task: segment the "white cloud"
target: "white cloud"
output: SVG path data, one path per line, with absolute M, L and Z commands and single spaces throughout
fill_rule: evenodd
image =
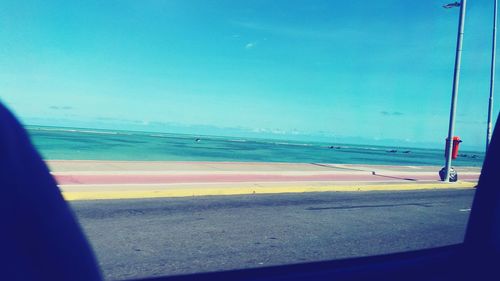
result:
M 264 133 L 268 131 L 267 129 L 263 128 L 254 128 L 252 131 L 252 132 L 257 133 Z
M 250 49 L 255 47 L 256 43 L 254 42 L 250 42 L 245 45 L 245 49 Z
M 236 26 L 251 30 L 263 32 L 274 35 L 301 38 L 324 39 L 334 39 L 338 40 L 346 37 L 355 35 L 358 37 L 363 36 L 362 32 L 358 30 L 347 27 L 340 27 L 317 30 L 317 29 L 304 28 L 299 26 L 292 26 L 272 24 L 250 22 L 240 21 L 234 21 L 231 23 Z M 264 42 L 269 37 L 265 37 Z
M 279 129 L 275 129 L 271 131 L 271 133 L 276 134 L 284 135 L 287 134 L 287 131 Z

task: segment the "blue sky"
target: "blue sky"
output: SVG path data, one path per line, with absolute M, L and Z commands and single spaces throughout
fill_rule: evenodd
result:
M 459 9 L 442 9 L 443 1 L 418 1 L 388 0 L 375 2 L 361 1 L 138 1 L 48 1 L 1 1 L 0 10 L 0 99 L 12 109 L 25 124 L 67 126 L 280 138 L 289 139 L 441 147 L 447 134 L 458 16 Z M 491 45 L 492 1 L 469 1 L 466 20 L 462 72 L 457 114 L 456 133 L 464 139 L 463 147 L 471 149 L 484 149 Z M 495 102 L 495 117 L 500 106 Z

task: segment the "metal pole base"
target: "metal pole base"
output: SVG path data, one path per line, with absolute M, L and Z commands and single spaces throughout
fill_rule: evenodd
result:
M 456 171 L 455 171 L 453 167 L 450 167 L 449 178 L 448 182 L 456 182 L 458 179 L 458 175 Z M 439 172 L 439 174 L 441 181 L 445 181 L 446 177 L 446 167 L 443 167 Z

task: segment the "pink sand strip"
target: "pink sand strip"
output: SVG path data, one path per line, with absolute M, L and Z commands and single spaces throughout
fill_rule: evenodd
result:
M 294 175 L 244 174 L 212 174 L 178 175 L 132 175 L 55 175 L 56 181 L 60 184 L 137 184 L 186 183 L 205 183 L 228 182 L 280 182 L 325 181 L 361 181 L 384 182 L 404 181 L 406 182 L 426 180 L 424 181 L 435 180 L 439 180 L 438 175 L 393 175 L 388 176 L 380 175 L 339 174 L 333 175 L 326 175 L 322 174 L 316 175 Z M 459 180 L 477 180 L 480 175 L 459 175 Z

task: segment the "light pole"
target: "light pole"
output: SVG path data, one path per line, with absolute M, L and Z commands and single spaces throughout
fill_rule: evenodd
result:
M 490 79 L 490 91 L 489 95 L 488 116 L 487 126 L 486 147 L 486 152 L 491 140 L 492 131 L 491 133 L 492 127 L 493 101 L 494 91 L 495 68 L 496 54 L 496 40 L 497 18 L 497 0 L 494 0 L 494 7 L 493 28 L 493 32 L 492 39 L 493 37 L 492 48 L 492 53 Z
M 464 24 L 466 8 L 466 0 L 461 0 L 460 4 L 457 2 L 443 6 L 446 8 L 460 6 L 460 12 L 458 30 L 455 62 L 453 83 L 451 104 L 449 126 L 447 142 L 445 154 L 446 158 L 445 167 L 445 176 L 443 181 L 448 182 L 450 181 L 450 173 L 452 156 L 452 152 L 454 129 L 456 106 L 458 91 L 460 72 L 461 59 L 462 49 L 462 45 L 464 30 Z

